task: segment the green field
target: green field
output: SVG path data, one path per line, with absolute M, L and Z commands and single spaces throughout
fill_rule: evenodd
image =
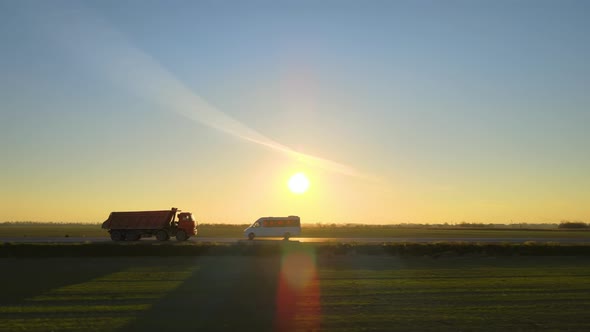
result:
M 590 230 L 582 230 L 538 229 L 500 229 L 488 228 L 418 227 L 374 226 L 365 225 L 349 226 L 328 226 L 318 227 L 314 225 L 302 225 L 302 237 L 318 237 L 322 238 L 341 237 L 353 238 L 358 237 L 376 238 L 387 237 L 418 238 L 434 238 L 449 239 L 465 237 L 472 238 L 532 238 L 577 238 L 590 238 Z M 61 224 L 39 223 L 0 223 L 0 237 L 108 237 L 107 231 L 102 229 L 99 224 Z M 226 237 L 235 238 L 244 237 L 243 231 L 248 225 L 200 224 L 198 230 L 198 237 Z
M 248 330 L 257 331 L 280 330 L 334 330 L 467 331 L 471 330 L 570 331 L 590 330 L 590 316 L 586 313 L 590 303 L 590 259 L 586 257 L 458 257 L 446 258 L 319 254 L 311 246 L 293 247 L 273 256 L 126 257 L 62 258 L 31 259 L 0 258 L 0 282 L 4 285 L 0 302 L 0 331 L 125 331 Z

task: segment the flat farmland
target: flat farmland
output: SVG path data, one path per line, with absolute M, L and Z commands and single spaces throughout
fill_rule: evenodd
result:
M 129 257 L 103 257 L 0 258 L 0 282 L 4 285 L 0 299 L 0 331 L 129 331 L 243 330 L 266 331 L 312 330 L 339 331 L 371 330 L 396 331 L 451 331 L 466 330 L 575 331 L 590 330 L 590 316 L 586 313 L 590 303 L 590 259 L 582 256 L 566 257 L 451 257 L 447 258 L 317 254 L 312 247 L 301 247 L 270 256 Z

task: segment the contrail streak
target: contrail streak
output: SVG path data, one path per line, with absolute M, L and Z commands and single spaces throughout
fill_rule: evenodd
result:
M 91 68 L 114 83 L 162 106 L 186 118 L 244 140 L 284 154 L 300 162 L 344 175 L 374 180 L 374 177 L 361 173 L 351 166 L 322 158 L 298 152 L 267 137 L 212 106 L 186 86 L 148 54 L 131 45 L 122 34 L 115 30 L 106 22 L 95 15 L 91 15 L 87 10 L 58 11 L 44 18 L 49 19 L 48 29 L 67 50 L 83 60 Z

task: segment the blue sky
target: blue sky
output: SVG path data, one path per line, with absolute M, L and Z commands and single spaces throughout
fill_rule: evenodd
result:
M 112 1 L 90 2 L 68 1 L 5 1 L 0 4 L 0 146 L 3 163 L 0 220 L 21 220 L 20 210 L 35 206 L 28 220 L 99 221 L 114 209 L 159 209 L 174 205 L 192 211 L 208 222 L 243 222 L 264 215 L 299 214 L 309 222 L 422 222 L 469 221 L 481 222 L 587 220 L 590 216 L 590 155 L 589 112 L 590 5 L 583 1 L 224 1 Z M 312 186 L 306 197 L 292 197 L 283 186 L 290 171 L 308 172 Z M 305 163 L 280 151 L 283 147 L 330 161 Z M 203 101 L 215 110 L 214 121 L 197 106 L 194 117 L 186 104 Z M 330 162 L 351 168 L 358 177 L 340 173 Z M 253 136 L 281 147 L 252 143 Z

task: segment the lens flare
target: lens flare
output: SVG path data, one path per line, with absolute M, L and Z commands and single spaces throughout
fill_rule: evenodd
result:
M 278 331 L 286 331 L 299 330 L 314 331 L 319 329 L 321 317 L 320 298 L 320 290 L 316 264 L 316 256 L 314 252 L 299 250 L 296 251 L 285 252 L 282 257 L 276 304 L 277 311 L 275 317 L 274 329 Z

